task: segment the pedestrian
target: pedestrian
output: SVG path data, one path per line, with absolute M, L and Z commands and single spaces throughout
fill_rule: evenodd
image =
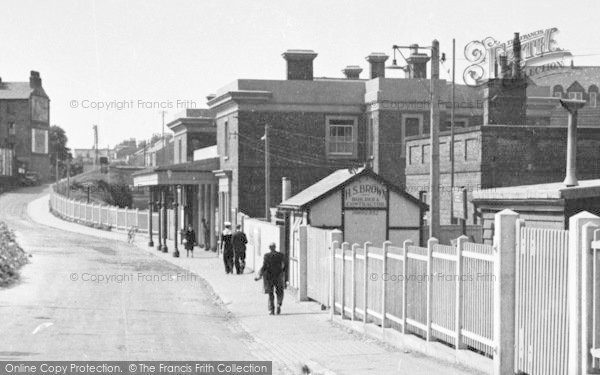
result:
M 236 227 L 236 232 L 232 236 L 232 241 L 234 253 L 234 263 L 237 274 L 243 274 L 245 267 L 245 263 L 247 238 L 245 234 L 241 229 L 241 225 L 238 224 Z
M 201 223 L 202 221 L 202 228 L 204 236 L 204 249 L 205 251 L 209 251 L 210 249 L 210 231 L 209 227 L 205 218 L 202 218 Z
M 226 274 L 233 273 L 233 259 L 234 255 L 233 252 L 232 237 L 231 224 L 229 221 L 224 223 L 225 228 L 221 235 L 221 241 L 220 245 L 223 256 L 224 266 L 225 264 L 225 270 Z
M 255 281 L 257 281 L 262 278 L 264 287 L 264 293 L 269 295 L 268 306 L 269 314 L 272 315 L 275 313 L 274 298 L 274 290 L 277 297 L 277 307 L 276 312 L 279 316 L 281 312 L 281 307 L 284 295 L 284 273 L 286 268 L 284 255 L 276 250 L 276 246 L 274 242 L 269 245 L 270 252 L 269 252 L 264 255 L 263 264 Z
M 184 246 L 187 252 L 187 257 L 189 257 L 191 251 L 191 256 L 193 259 L 193 253 L 194 247 L 196 243 L 196 235 L 194 230 L 192 224 L 188 224 L 187 228 L 183 234 L 183 238 Z

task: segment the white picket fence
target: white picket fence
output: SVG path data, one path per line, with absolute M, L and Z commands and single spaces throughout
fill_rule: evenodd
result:
M 467 237 L 460 237 L 454 246 L 441 245 L 432 237 L 425 248 L 417 246 L 408 241 L 398 247 L 387 241 L 377 248 L 368 242 L 363 244 L 340 243 L 342 232 L 333 233 L 329 253 L 329 302 L 331 316 L 339 314 L 343 318 L 380 326 L 383 338 L 386 329 L 394 329 L 405 334 L 413 334 L 427 341 L 438 341 L 459 350 L 471 350 L 493 359 L 490 373 L 498 375 L 517 373 L 533 375 L 580 375 L 600 372 L 600 217 L 584 212 L 570 217 L 568 230 L 527 227 L 516 212 L 506 210 L 496 215 L 494 246 L 466 242 Z M 309 264 L 308 273 L 320 271 Z
M 493 265 L 494 259 L 492 246 L 465 242 L 468 237 L 459 237 L 456 246 L 439 245 L 436 239 L 430 239 L 427 247 L 414 246 L 409 240 L 400 247 L 393 246 L 390 242 L 385 242 L 382 247 L 375 247 L 367 242 L 363 246 L 333 243 L 334 265 L 332 270 L 334 285 L 331 298 L 334 302 L 335 311 L 353 320 L 362 320 L 366 323 L 373 322 L 384 328 L 395 328 L 404 333 L 413 333 L 429 341 L 437 340 L 459 348 L 471 348 L 491 357 L 493 350 Z
M 145 210 L 122 208 L 114 206 L 104 205 L 73 200 L 67 198 L 53 191 L 50 195 L 50 204 L 52 209 L 63 217 L 89 224 L 103 225 L 118 230 L 128 230 L 133 227 L 137 227 L 139 232 L 148 233 L 148 221 L 149 211 Z M 158 233 L 158 213 L 153 213 L 153 233 Z

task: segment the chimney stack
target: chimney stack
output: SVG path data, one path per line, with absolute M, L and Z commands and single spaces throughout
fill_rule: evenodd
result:
M 346 78 L 351 80 L 353 79 L 355 80 L 360 79 L 360 74 L 363 70 L 360 66 L 354 65 L 350 65 L 343 69 L 342 71 L 346 77 Z
M 500 78 L 504 79 L 505 78 L 509 78 L 510 76 L 509 72 L 509 68 L 507 60 L 507 56 L 505 54 L 501 54 L 499 57 L 500 73 Z
M 282 202 L 286 201 L 287 200 L 291 197 L 291 181 L 290 179 L 286 177 L 282 177 Z
M 318 54 L 311 50 L 288 50 L 282 54 L 283 58 L 287 61 L 287 80 L 313 80 L 313 61 Z
M 409 68 L 409 74 L 408 78 L 414 78 L 427 79 L 427 63 L 430 59 L 428 55 L 424 53 L 419 53 L 418 50 L 419 47 L 418 44 L 413 44 L 409 46 L 411 50 L 411 55 L 407 59 L 408 64 Z
M 31 71 L 30 74 L 30 88 L 38 88 L 42 86 L 42 83 L 39 72 L 35 71 Z
M 390 57 L 383 53 L 376 53 L 374 52 L 369 55 L 366 58 L 370 65 L 370 77 L 371 79 L 380 77 L 385 79 L 385 61 Z
M 518 31 L 514 33 L 513 43 L 512 48 L 513 46 L 513 61 L 512 74 L 512 78 L 516 79 L 521 78 L 522 74 L 521 69 L 521 45 Z

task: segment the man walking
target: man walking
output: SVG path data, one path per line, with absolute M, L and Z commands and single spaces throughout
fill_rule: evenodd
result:
M 257 281 L 261 278 L 263 278 L 264 292 L 269 295 L 268 307 L 270 316 L 275 313 L 274 298 L 274 290 L 277 297 L 277 306 L 276 313 L 281 314 L 281 307 L 284 295 L 284 273 L 286 268 L 284 255 L 281 253 L 276 251 L 276 246 L 274 242 L 269 245 L 270 252 L 264 255 L 263 264 L 255 281 Z
M 234 263 L 237 274 L 243 274 L 245 267 L 245 263 L 247 238 L 245 234 L 241 229 L 241 225 L 239 223 L 236 227 L 236 232 L 232 235 L 232 239 L 234 254 Z
M 225 269 L 226 274 L 233 273 L 233 256 L 234 258 L 233 251 L 232 238 L 231 223 L 226 221 L 224 224 L 225 228 L 221 235 L 221 251 L 223 255 L 223 258 Z

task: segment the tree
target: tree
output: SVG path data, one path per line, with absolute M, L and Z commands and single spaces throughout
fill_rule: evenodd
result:
M 68 138 L 65 131 L 60 127 L 54 124 L 49 130 L 49 147 L 51 166 L 53 173 L 55 173 L 54 167 L 55 168 L 57 159 L 58 159 L 59 169 L 65 171 L 64 165 L 66 164 L 66 160 L 70 157 L 70 150 L 67 146 Z

